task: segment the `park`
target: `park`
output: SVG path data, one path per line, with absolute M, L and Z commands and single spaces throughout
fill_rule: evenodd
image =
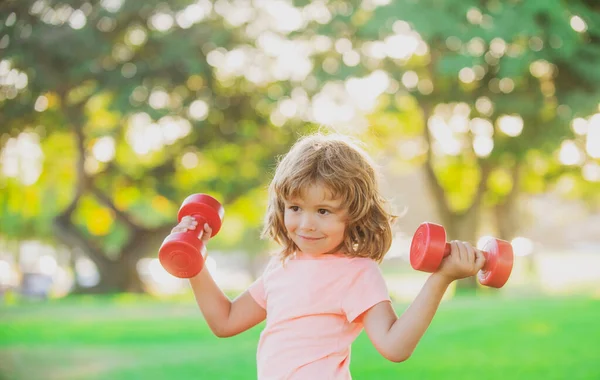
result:
M 216 337 L 190 280 L 202 270 L 232 301 L 259 280 L 282 244 L 263 232 L 272 208 L 270 184 L 283 157 L 301 137 L 315 134 L 352 138 L 372 159 L 378 182 L 394 220 L 383 258 L 377 262 L 399 321 L 444 264 L 454 257 L 445 241 L 459 241 L 476 248 L 489 264 L 476 274 L 450 282 L 430 324 L 408 359 L 396 364 L 382 356 L 365 330 L 352 343 L 349 368 L 353 379 L 599 379 L 600 301 L 600 7 L 593 1 L 483 1 L 433 0 L 391 1 L 194 0 L 160 1 L 106 0 L 91 2 L 13 0 L 0 3 L 0 380 L 174 379 L 257 380 L 257 348 L 269 318 L 232 337 Z M 193 215 L 201 214 L 219 233 L 188 251 L 193 267 L 162 248 L 181 219 L 183 206 L 193 193 L 213 196 L 195 199 Z M 354 246 L 360 246 L 366 230 L 352 227 Z M 191 248 L 202 235 L 195 233 L 186 244 Z M 176 245 L 189 238 L 173 237 Z

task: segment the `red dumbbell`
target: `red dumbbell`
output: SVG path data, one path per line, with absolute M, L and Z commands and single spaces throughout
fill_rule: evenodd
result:
M 444 257 L 449 256 L 451 249 L 450 244 L 446 242 L 446 233 L 444 228 L 440 225 L 432 223 L 422 223 L 416 231 L 411 242 L 410 255 L 410 259 L 411 265 L 414 269 L 426 272 L 435 272 L 440 265 Z M 483 285 L 498 288 L 502 287 L 507 281 L 510 276 L 512 270 L 514 257 L 512 246 L 506 241 L 494 238 L 490 238 L 485 244 L 482 250 L 485 259 L 485 263 L 478 275 L 479 282 Z
M 202 235 L 204 231 L 204 224 L 207 223 L 212 229 L 212 237 L 218 233 L 221 227 L 224 215 L 224 208 L 217 200 L 210 196 L 205 194 L 194 194 L 187 197 L 182 204 L 178 213 L 178 221 L 181 222 L 182 218 L 186 216 L 192 216 L 198 223 L 196 229 L 183 232 L 172 233 L 166 237 L 161 246 L 159 252 L 159 260 L 161 264 L 167 272 L 176 277 L 183 278 L 191 278 L 198 274 L 203 268 L 206 249 L 201 240 Z

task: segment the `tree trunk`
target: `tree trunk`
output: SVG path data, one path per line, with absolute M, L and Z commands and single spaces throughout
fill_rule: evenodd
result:
M 509 241 L 514 238 L 520 227 L 519 224 L 518 195 L 521 180 L 520 175 L 520 165 L 516 164 L 511 169 L 512 188 L 503 201 L 494 207 L 494 217 L 498 235 L 496 236 L 500 239 Z
M 477 242 L 479 214 L 479 204 L 477 207 L 464 214 L 450 213 L 444 223 L 448 241 L 456 240 L 465 241 L 476 247 Z M 461 293 L 474 293 L 477 288 L 477 279 L 475 275 L 464 279 L 458 280 L 456 284 L 457 290 Z
M 130 261 L 122 258 L 119 260 L 110 262 L 109 266 L 103 266 L 102 269 L 98 268 L 99 271 L 100 281 L 97 285 L 88 288 L 78 287 L 75 292 L 81 294 L 101 294 L 126 292 L 135 293 L 142 293 L 145 291 L 141 280 L 136 268 L 136 263 Z
M 141 258 L 151 256 L 156 257 L 161 243 L 170 231 L 172 226 L 164 226 L 152 229 L 139 229 L 134 232 L 135 236 L 122 248 L 118 259 L 113 260 L 108 258 L 104 252 L 91 241 L 81 238 L 76 226 L 70 222 L 66 223 L 57 217 L 54 226 L 55 232 L 63 242 L 73 249 L 79 250 L 95 264 L 99 273 L 100 281 L 96 286 L 89 288 L 77 287 L 74 292 L 83 293 L 144 292 L 145 290 L 137 269 L 137 263 Z
M 424 167 L 428 183 L 434 199 L 437 210 L 447 234 L 447 241 L 454 240 L 466 241 L 476 246 L 476 237 L 477 237 L 480 218 L 480 210 L 483 196 L 487 188 L 487 182 L 491 169 L 489 163 L 482 159 L 478 160 L 480 172 L 480 178 L 475 195 L 470 206 L 465 211 L 460 211 L 452 210 L 447 199 L 445 190 L 438 179 L 434 169 L 434 157 L 432 149 L 432 140 L 427 123 L 432 111 L 432 105 L 424 104 L 422 108 L 424 120 L 424 137 L 429 147 Z M 477 280 L 475 276 L 457 281 L 457 289 L 463 293 L 472 293 L 476 291 L 477 287 Z
M 171 231 L 171 225 L 154 228 L 147 228 L 140 226 L 128 215 L 116 207 L 112 199 L 97 186 L 97 178 L 89 176 L 85 171 L 85 137 L 83 128 L 85 117 L 83 110 L 84 101 L 76 105 L 67 105 L 66 94 L 62 94 L 61 97 L 65 112 L 74 131 L 74 137 L 78 153 L 76 163 L 77 179 L 75 185 L 74 197 L 69 206 L 59 215 L 54 220 L 53 229 L 59 240 L 72 249 L 76 249 L 93 261 L 99 273 L 100 281 L 97 285 L 91 288 L 77 288 L 76 291 L 80 293 L 137 292 L 143 292 L 144 288 L 136 267 L 138 260 L 143 257 L 156 254 L 162 241 Z M 87 238 L 73 222 L 71 216 L 78 206 L 81 198 L 85 193 L 93 195 L 102 205 L 112 210 L 118 220 L 125 225 L 129 233 L 129 238 L 120 251 L 116 259 L 111 259 L 100 243 L 96 240 Z

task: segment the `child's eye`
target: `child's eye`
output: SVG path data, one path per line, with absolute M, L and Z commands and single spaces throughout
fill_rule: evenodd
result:
M 288 208 L 293 211 L 295 212 L 299 210 L 299 207 L 297 206 L 289 206 Z
M 326 215 L 330 213 L 330 211 L 326 209 L 320 209 L 319 208 L 318 213 L 322 215 Z

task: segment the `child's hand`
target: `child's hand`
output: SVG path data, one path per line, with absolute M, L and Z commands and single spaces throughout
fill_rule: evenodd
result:
M 172 229 L 171 233 L 177 233 L 190 231 L 196 230 L 198 223 L 194 217 L 188 216 L 184 216 L 179 224 Z M 201 240 L 206 245 L 212 234 L 212 230 L 206 222 L 204 225 L 204 229 Z
M 476 275 L 480 269 L 485 265 L 485 258 L 482 252 L 476 249 L 470 244 L 466 242 L 456 241 L 450 241 L 451 251 L 450 255 L 444 258 L 437 272 L 442 275 L 443 275 L 452 281 Z

